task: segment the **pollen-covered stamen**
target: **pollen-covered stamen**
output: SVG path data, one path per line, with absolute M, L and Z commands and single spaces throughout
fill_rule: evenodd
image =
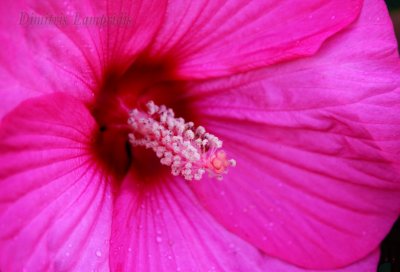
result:
M 193 122 L 187 122 L 182 118 L 176 118 L 172 109 L 170 109 L 163 105 L 159 106 L 155 105 L 153 101 L 147 103 L 147 112 L 143 112 L 135 109 L 130 112 L 130 117 L 128 121 L 133 131 L 129 135 L 129 140 L 132 145 L 137 146 L 143 146 L 154 151 L 162 164 L 170 166 L 172 175 L 181 175 L 187 180 L 200 180 L 206 171 L 212 176 L 222 180 L 222 174 L 227 172 L 228 167 L 236 165 L 236 161 L 232 159 L 228 159 L 225 152 L 222 149 L 222 141 L 215 136 L 209 133 L 201 126 L 195 127 Z

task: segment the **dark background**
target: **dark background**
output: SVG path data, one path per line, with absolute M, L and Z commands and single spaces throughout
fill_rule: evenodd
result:
M 381 255 L 379 264 L 378 268 L 378 272 L 400 272 L 400 217 L 393 227 L 391 231 L 384 240 L 381 245 Z M 399 44 L 400 46 L 400 0 L 386 0 L 386 2 L 390 12 Z
M 400 46 L 400 0 L 386 0 L 386 2 L 390 12 L 394 26 L 398 42 Z
M 400 7 L 400 1 L 396 0 L 386 0 L 387 6 L 388 4 L 389 9 L 399 9 Z

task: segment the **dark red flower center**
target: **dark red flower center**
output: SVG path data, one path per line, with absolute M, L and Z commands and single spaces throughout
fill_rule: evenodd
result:
M 160 165 L 157 158 L 152 152 L 141 147 L 132 148 L 128 140 L 128 134 L 132 131 L 127 124 L 130 110 L 134 108 L 142 109 L 148 101 L 152 100 L 157 103 L 166 105 L 174 110 L 176 114 L 186 119 L 194 120 L 195 116 L 187 100 L 183 99 L 185 91 L 185 83 L 175 76 L 176 63 L 170 58 L 155 59 L 142 54 L 127 68 L 122 68 L 118 65 L 113 65 L 106 70 L 99 88 L 96 92 L 94 102 L 89 107 L 98 125 L 98 129 L 93 132 L 92 143 L 93 153 L 98 163 L 102 165 L 105 170 L 118 179 L 122 179 L 129 170 L 133 168 L 137 175 L 147 181 L 157 180 L 163 173 L 168 173 L 168 169 Z

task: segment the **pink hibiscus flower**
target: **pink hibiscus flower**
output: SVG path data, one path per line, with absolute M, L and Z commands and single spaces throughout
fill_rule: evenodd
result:
M 1 40 L 0 177 L 0 271 L 299 271 L 376 271 L 379 244 L 400 212 L 399 138 L 400 132 L 400 64 L 391 23 L 383 2 L 376 0 L 357 1 L 311 0 L 295 4 L 290 1 L 80 1 L 26 2 L 2 1 Z M 155 133 L 165 129 L 176 134 L 181 124 L 183 136 L 195 150 L 186 156 L 180 146 L 173 155 L 193 159 L 197 168 L 187 167 L 175 177 L 146 144 L 152 143 L 175 150 L 172 142 L 161 144 Z M 104 16 L 123 16 L 130 23 L 124 26 L 108 24 L 102 27 L 82 25 L 84 16 Z M 150 101 L 174 110 L 175 131 L 157 114 L 146 113 L 143 106 Z M 219 142 L 211 136 L 201 138 L 202 132 L 194 131 L 192 135 L 178 117 L 202 127 L 223 141 L 223 153 L 218 152 Z M 218 176 L 224 173 L 222 182 L 204 175 L 200 181 L 189 181 L 192 169 L 207 171 Z M 23 12 L 35 19 L 23 26 L 18 24 Z M 214 143 L 196 146 L 195 141 L 198 137 Z M 163 163 L 171 166 L 166 151 L 162 149 Z M 63 18 L 77 21 L 62 25 Z

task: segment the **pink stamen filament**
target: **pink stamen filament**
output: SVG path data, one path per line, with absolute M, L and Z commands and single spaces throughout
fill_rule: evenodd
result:
M 193 122 L 185 122 L 183 118 L 176 118 L 172 109 L 168 109 L 165 105 L 158 106 L 152 101 L 147 103 L 147 112 L 140 111 L 136 109 L 132 110 L 128 122 L 132 129 L 132 133 L 129 134 L 129 141 L 134 146 L 144 146 L 145 148 L 152 149 L 160 159 L 161 164 L 171 167 L 171 173 L 176 176 L 181 175 L 187 180 L 200 180 L 205 172 L 208 172 L 210 176 L 217 177 L 217 179 L 222 179 L 222 174 L 227 173 L 228 167 L 236 165 L 236 161 L 232 159 L 228 159 L 225 152 L 222 149 L 222 141 L 215 136 L 206 132 L 203 126 L 194 127 Z

